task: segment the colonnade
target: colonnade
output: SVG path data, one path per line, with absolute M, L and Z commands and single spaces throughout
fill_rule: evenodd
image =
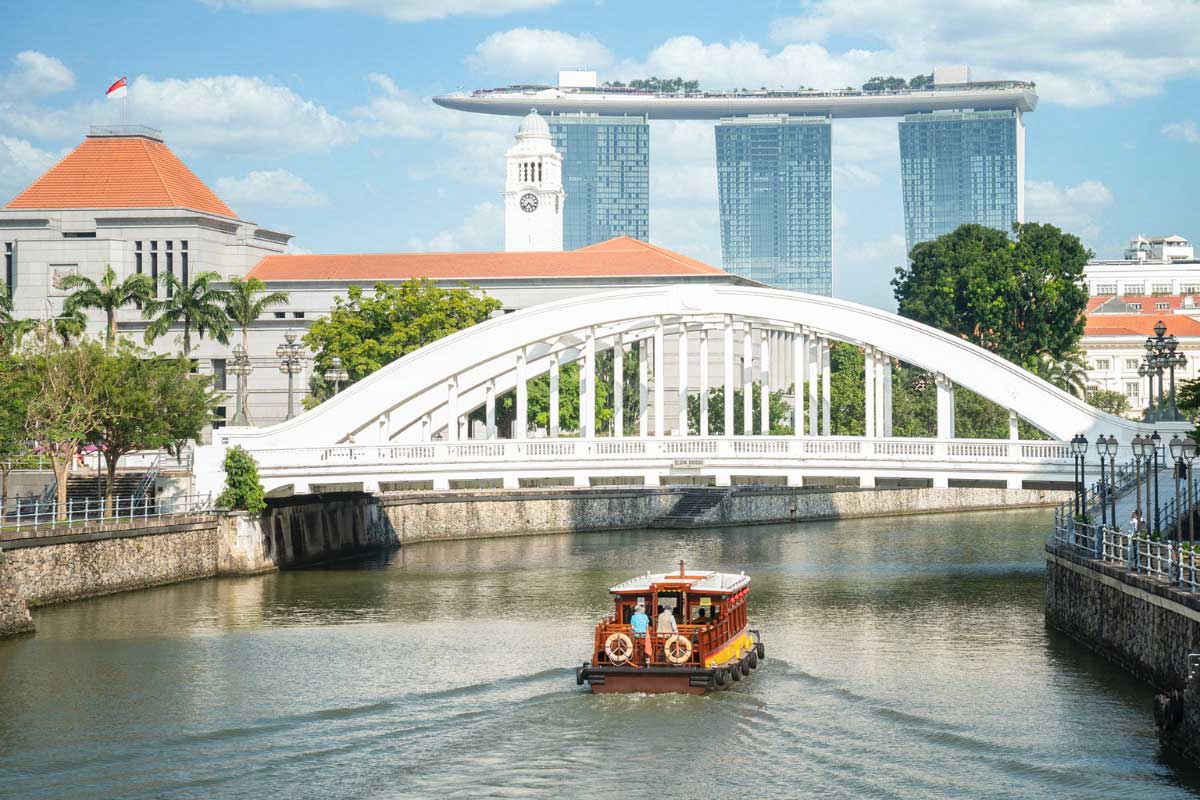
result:
M 611 437 L 625 437 L 626 354 L 636 347 L 636 436 L 714 436 L 714 422 L 709 409 L 709 389 L 723 386 L 725 399 L 721 429 L 729 436 L 735 429 L 733 396 L 742 389 L 741 430 L 770 434 L 770 391 L 794 385 L 791 421 L 795 436 L 829 436 L 831 432 L 831 344 L 835 339 L 809 327 L 714 315 L 693 318 L 659 316 L 622 330 L 587 328 L 549 342 L 533 343 L 511 353 L 512 367 L 498 366 L 497 374 L 482 386 L 483 424 L 472 433 L 466 422 L 469 411 L 460 400 L 466 390 L 455 376 L 445 383 L 445 420 L 455 421 L 435 429 L 432 413 L 421 420 L 420 441 L 442 438 L 448 441 L 502 438 L 497 425 L 498 380 L 512 372 L 505 384 L 514 388 L 515 411 L 511 439 L 530 438 L 528 380 L 548 373 L 549 405 L 545 436 L 556 438 L 562 434 L 562 367 L 571 362 L 579 363 L 579 436 L 590 439 L 598 435 L 595 402 L 598 380 L 609 385 L 613 412 Z M 893 358 L 877 347 L 863 346 L 865 437 L 893 436 L 892 391 Z M 937 437 L 946 439 L 954 437 L 954 386 L 944 375 L 936 374 Z M 699 394 L 698 432 L 689 431 L 688 398 Z M 602 375 L 598 372 L 597 355 L 612 350 L 612 372 Z M 753 397 L 756 382 L 759 395 L 758 420 L 754 420 Z M 1016 439 L 1016 414 L 1010 414 L 1010 435 Z M 668 343 L 676 353 L 668 369 Z

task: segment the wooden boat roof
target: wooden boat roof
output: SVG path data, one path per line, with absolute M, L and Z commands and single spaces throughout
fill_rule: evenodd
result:
M 663 585 L 668 584 L 696 592 L 732 593 L 749 585 L 751 579 L 744 572 L 739 574 L 699 570 L 689 570 L 681 575 L 678 571 L 670 573 L 649 573 L 629 579 L 610 588 L 610 593 L 623 594 L 650 591 L 652 585 Z

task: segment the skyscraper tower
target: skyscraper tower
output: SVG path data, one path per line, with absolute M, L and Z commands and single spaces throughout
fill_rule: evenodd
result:
M 723 266 L 727 271 L 780 288 L 828 296 L 832 293 L 831 129 L 826 117 L 767 116 L 722 119 L 716 127 L 716 153 Z
M 1008 232 L 1013 223 L 1024 220 L 1024 130 L 1020 110 L 955 111 L 907 114 L 899 124 L 902 190 L 907 249 L 952 231 L 962 224 L 975 223 Z
M 593 114 L 566 114 L 549 117 L 553 146 L 562 156 L 563 187 L 571 200 L 564 213 L 563 247 L 572 250 L 624 235 L 644 241 L 649 240 L 649 126 L 644 116 L 605 116 Z
M 563 249 L 563 210 L 565 195 L 562 186 L 562 157 L 553 147 L 548 123 L 533 110 L 522 121 L 516 136 L 516 144 L 506 152 L 507 169 L 504 194 L 506 251 L 559 251 Z

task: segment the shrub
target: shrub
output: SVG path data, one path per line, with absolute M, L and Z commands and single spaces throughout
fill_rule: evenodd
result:
M 253 515 L 261 514 L 266 508 L 263 488 L 258 475 L 257 465 L 253 457 L 240 446 L 229 448 L 224 460 L 224 467 L 226 474 L 226 487 L 216 502 L 219 507 L 246 511 Z

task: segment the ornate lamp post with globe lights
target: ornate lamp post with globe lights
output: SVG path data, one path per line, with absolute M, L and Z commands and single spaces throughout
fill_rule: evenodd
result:
M 247 410 L 248 376 L 253 370 L 249 357 L 243 346 L 239 344 L 234 346 L 232 362 L 227 370 L 237 376 L 236 407 L 234 416 L 230 424 L 235 427 L 244 427 L 250 425 Z
M 338 356 L 333 356 L 330 361 L 329 368 L 324 371 L 323 376 L 324 380 L 328 383 L 332 383 L 334 388 L 334 395 L 340 393 L 341 383 L 349 379 L 348 373 L 344 368 L 342 359 Z
M 1144 345 L 1146 354 L 1138 370 L 1139 376 L 1150 378 L 1149 395 L 1150 401 L 1144 418 L 1147 422 L 1170 421 L 1181 421 L 1182 418 L 1176 406 L 1175 369 L 1184 367 L 1186 359 L 1182 352 L 1177 352 L 1178 340 L 1174 335 L 1166 336 L 1166 326 L 1160 319 L 1153 328 L 1155 336 L 1146 338 Z M 1167 372 L 1169 380 L 1169 395 L 1164 399 L 1164 372 Z M 1158 380 L 1157 394 L 1155 390 L 1155 376 Z
M 286 419 L 290 420 L 295 417 L 294 406 L 294 376 L 301 371 L 303 362 L 302 353 L 302 345 L 296 342 L 296 335 L 288 332 L 285 336 L 285 342 L 277 347 L 276 354 L 281 360 L 279 367 L 280 372 L 288 376 L 288 407 Z

